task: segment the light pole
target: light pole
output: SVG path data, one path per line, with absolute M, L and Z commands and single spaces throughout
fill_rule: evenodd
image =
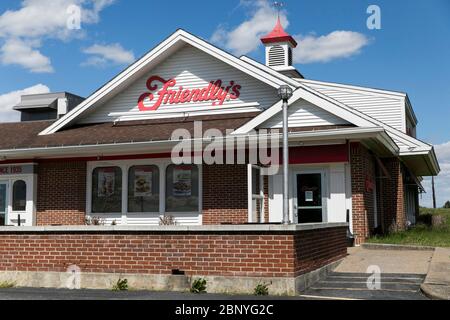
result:
M 278 90 L 278 94 L 279 98 L 283 100 L 283 224 L 290 224 L 289 211 L 289 157 L 288 134 L 288 100 L 293 96 L 293 91 L 290 87 L 286 85 L 282 85 Z

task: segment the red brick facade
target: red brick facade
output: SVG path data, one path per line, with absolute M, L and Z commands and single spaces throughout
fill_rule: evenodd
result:
M 67 162 L 57 161 L 59 162 L 42 162 L 38 164 L 37 210 L 36 218 L 38 226 L 59 225 L 85 225 L 86 195 L 86 162 L 77 161 Z
M 295 235 L 295 253 L 296 251 L 295 268 L 296 276 L 312 271 L 320 267 L 345 257 L 347 254 L 346 228 L 339 228 L 337 229 L 326 229 L 305 231 Z
M 147 274 L 171 274 L 174 269 L 185 271 L 187 275 L 197 275 L 273 277 L 295 277 L 343 258 L 346 254 L 345 226 L 311 231 L 283 232 L 206 232 L 189 233 L 173 232 L 146 232 L 126 233 L 114 232 L 78 233 L 74 232 L 56 233 L 0 233 L 0 271 L 61 272 L 66 272 L 68 266 L 77 265 L 84 272 Z
M 381 178 L 379 166 L 374 156 L 363 145 L 353 142 L 350 146 L 350 155 L 353 207 L 353 231 L 357 239 L 357 244 L 361 243 L 373 233 L 376 226 L 374 214 L 376 206 L 378 213 L 378 223 L 384 232 L 404 228 L 406 219 L 404 196 L 404 182 L 401 164 L 397 158 L 381 159 L 390 176 Z M 85 221 L 86 195 L 86 162 L 80 161 L 61 161 L 49 162 L 45 161 L 38 164 L 37 213 L 37 225 L 41 226 L 52 225 L 84 225 Z M 248 177 L 246 165 L 203 165 L 202 192 L 203 225 L 225 224 L 244 224 L 248 222 Z M 265 222 L 269 221 L 268 188 L 268 178 L 264 177 L 265 206 Z M 375 200 L 374 188 L 378 194 Z
M 203 225 L 232 224 L 243 224 L 248 222 L 248 184 L 247 165 L 203 165 L 203 181 L 202 185 L 203 193 Z
M 384 228 L 386 232 L 400 230 L 404 230 L 406 221 L 405 196 L 404 192 L 405 188 L 404 183 L 403 170 L 402 165 L 398 159 L 384 159 L 383 163 L 390 175 L 390 179 L 384 179 L 383 192 L 384 201 L 383 220 Z
M 353 143 L 350 145 L 352 192 L 353 233 L 356 239 L 356 243 L 359 244 L 369 237 L 373 230 L 374 226 L 375 198 L 374 189 L 367 188 L 369 183 L 376 181 L 374 160 L 367 149 L 358 143 Z
M 406 214 L 404 202 L 404 181 L 401 162 L 396 158 L 389 158 L 380 160 L 383 164 L 389 175 L 388 177 L 384 176 L 375 157 L 362 145 L 358 143 L 352 143 L 350 147 L 352 191 L 353 230 L 357 244 L 362 243 L 373 234 L 376 227 L 375 222 L 375 207 L 377 212 L 377 221 L 383 232 L 387 232 L 405 228 Z

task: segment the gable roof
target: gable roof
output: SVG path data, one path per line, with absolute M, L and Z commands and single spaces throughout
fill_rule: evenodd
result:
M 344 88 L 368 91 L 379 94 L 392 95 L 406 98 L 409 101 L 408 97 L 406 93 L 386 90 L 349 85 L 302 79 L 296 79 L 290 78 L 246 56 L 241 56 L 242 60 L 257 67 L 263 71 L 278 77 L 290 85 L 299 89 L 302 88 L 336 105 L 346 109 L 358 116 L 372 123 L 372 126 L 377 126 L 384 127 L 391 135 L 404 151 L 411 151 L 412 148 L 416 149 L 416 152 L 430 151 L 432 146 L 416 138 L 410 136 L 397 129 L 390 126 L 385 123 L 330 97 L 322 93 L 311 87 L 306 85 L 308 83 L 320 83 L 338 86 Z M 236 133 L 242 133 L 247 130 L 250 131 L 282 110 L 282 103 L 281 101 L 276 104 L 242 127 L 237 130 Z M 291 104 L 303 97 L 296 96 L 296 90 L 293 96 L 289 102 Z M 338 116 L 339 115 L 328 109 L 326 110 Z M 341 117 L 357 126 L 358 124 Z M 318 107 L 326 108 L 318 105 Z
M 333 114 L 338 117 L 343 119 L 350 123 L 360 127 L 376 127 L 375 123 L 363 115 L 360 115 L 353 109 L 337 102 L 314 90 L 304 86 L 300 85 L 294 92 L 292 97 L 289 101 L 289 105 L 291 105 L 300 99 L 303 99 Z M 249 132 L 282 111 L 283 102 L 280 101 L 253 119 L 237 130 L 236 129 L 235 134 L 244 134 Z
M 119 92 L 141 76 L 148 70 L 166 58 L 186 44 L 188 44 L 209 54 L 223 62 L 235 68 L 272 87 L 277 88 L 285 83 L 277 77 L 267 73 L 256 67 L 251 65 L 197 37 L 183 30 L 179 29 L 169 37 L 141 58 L 95 92 L 82 103 L 66 115 L 41 132 L 40 135 L 52 134 L 65 127 L 73 123 L 77 119 L 88 111 Z

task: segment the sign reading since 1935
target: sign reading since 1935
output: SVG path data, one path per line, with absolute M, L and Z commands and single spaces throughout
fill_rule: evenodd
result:
M 14 165 L 4 166 L 0 166 L 0 176 L 11 175 L 34 174 L 34 165 L 29 164 L 31 165 Z

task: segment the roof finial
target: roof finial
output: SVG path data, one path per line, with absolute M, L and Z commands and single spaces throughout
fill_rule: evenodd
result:
M 277 1 L 273 2 L 273 8 L 274 6 L 277 10 L 278 14 L 278 20 L 280 20 L 280 14 L 282 9 L 285 5 L 285 3 L 284 2 L 280 2 Z
M 281 9 L 286 5 L 282 2 L 275 2 L 274 1 L 273 6 L 277 8 L 278 12 L 278 19 L 276 24 L 273 30 L 267 35 L 261 38 L 261 40 L 264 44 L 282 42 L 289 42 L 294 48 L 298 45 L 294 38 L 285 31 L 281 23 Z

